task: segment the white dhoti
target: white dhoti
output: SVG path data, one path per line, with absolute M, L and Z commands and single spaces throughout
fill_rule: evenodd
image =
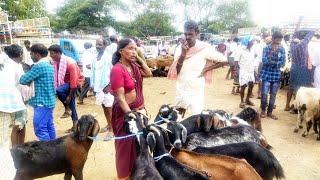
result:
M 247 86 L 249 82 L 255 82 L 254 70 L 253 72 L 250 72 L 243 70 L 242 71 L 240 67 L 239 74 L 239 85 L 242 86 L 247 84 Z

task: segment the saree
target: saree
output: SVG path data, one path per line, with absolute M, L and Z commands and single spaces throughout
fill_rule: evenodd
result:
M 135 137 L 128 138 L 119 140 L 115 140 L 116 161 L 116 165 L 117 173 L 119 178 L 124 178 L 130 176 L 133 167 L 135 163 L 136 157 Z M 129 105 L 131 110 L 136 110 L 139 108 L 143 108 L 144 104 L 144 99 L 142 90 L 143 80 L 141 76 L 140 70 L 136 64 L 132 63 L 131 65 L 133 72 L 133 77 L 132 77 L 135 81 L 136 100 Z M 112 109 L 112 126 L 115 136 L 124 136 L 128 134 L 124 130 L 124 118 L 125 114 L 120 106 L 119 102 L 116 97 Z M 117 79 L 111 71 L 111 88 L 115 82 L 113 80 Z

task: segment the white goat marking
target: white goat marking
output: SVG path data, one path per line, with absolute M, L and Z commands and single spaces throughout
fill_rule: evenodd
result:
M 204 110 L 200 113 L 204 115 L 209 115 L 211 113 L 207 110 Z
M 169 108 L 167 107 L 165 107 L 161 109 L 160 110 L 161 113 L 169 111 Z

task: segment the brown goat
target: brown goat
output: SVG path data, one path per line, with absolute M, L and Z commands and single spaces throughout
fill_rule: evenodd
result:
M 88 139 L 88 136 L 96 136 L 100 129 L 97 121 L 92 115 L 83 115 L 78 121 L 76 132 L 59 138 L 58 139 L 46 142 L 38 141 L 28 142 L 11 149 L 11 154 L 13 158 L 15 167 L 17 168 L 15 180 L 28 180 L 52 175 L 56 174 L 65 173 L 64 179 L 70 180 L 72 175 L 74 176 L 76 180 L 83 180 L 83 175 L 82 171 L 87 158 L 88 152 L 94 140 Z
M 197 153 L 185 150 L 176 151 L 174 148 L 171 153 L 171 154 L 177 161 L 190 167 L 201 171 L 205 171 L 205 173 L 209 175 L 211 179 L 218 180 L 262 180 L 262 179 L 252 166 L 251 166 L 245 161 L 230 157 L 221 155 L 210 155 Z

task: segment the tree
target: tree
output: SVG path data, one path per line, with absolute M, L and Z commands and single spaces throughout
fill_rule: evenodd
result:
M 136 36 L 140 37 L 157 36 L 161 36 L 170 35 L 175 32 L 175 31 L 171 24 L 170 17 L 167 13 L 159 12 L 152 12 L 148 10 L 147 10 L 142 14 L 137 16 L 137 18 L 133 21 L 128 24 L 124 23 L 122 23 L 123 27 L 122 28 L 118 28 L 116 29 L 126 35 Z
M 67 30 L 72 31 L 81 31 L 88 32 L 93 33 L 91 32 L 99 33 L 104 32 L 107 26 L 114 26 L 115 22 L 114 18 L 111 16 L 111 12 L 112 8 L 116 7 L 122 2 L 115 0 L 68 0 L 65 5 L 58 10 L 56 20 L 58 22 L 54 28 L 55 31 Z
M 212 26 L 211 25 L 212 31 L 216 31 L 216 30 L 220 32 L 224 30 L 228 30 L 233 33 L 238 32 L 236 31 L 240 28 L 250 27 L 254 26 L 254 23 L 252 22 L 249 10 L 249 5 L 248 0 L 235 0 L 218 5 L 215 11 L 215 15 L 214 18 L 211 22 Z
M 42 17 L 47 15 L 47 13 L 45 9 L 45 5 L 44 0 L 1 0 L 0 6 L 3 10 L 7 12 L 9 16 L 9 20 L 13 21 L 25 19 L 35 18 Z

